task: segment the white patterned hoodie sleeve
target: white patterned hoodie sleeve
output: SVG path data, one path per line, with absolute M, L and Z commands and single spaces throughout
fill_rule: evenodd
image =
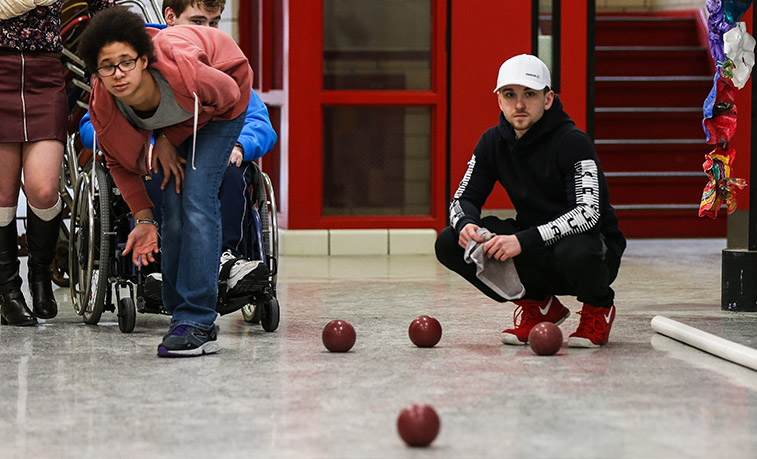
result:
M 486 133 L 478 143 L 471 158 L 468 162 L 466 171 L 454 195 L 449 207 L 450 225 L 459 232 L 468 223 L 479 224 L 481 209 L 492 190 L 497 180 L 493 157 L 496 153 L 485 139 Z
M 600 198 L 599 169 L 595 160 L 587 159 L 574 163 L 575 207 L 551 221 L 536 227 L 545 245 L 551 245 L 566 236 L 583 233 L 597 225 L 600 218 Z

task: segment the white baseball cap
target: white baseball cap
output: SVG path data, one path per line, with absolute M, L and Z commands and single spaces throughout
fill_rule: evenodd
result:
M 550 72 L 547 65 L 534 55 L 522 54 L 513 57 L 504 62 L 499 69 L 497 81 L 497 85 L 493 92 L 495 93 L 504 86 L 513 84 L 520 85 L 536 90 L 541 90 L 550 85 L 551 81 Z

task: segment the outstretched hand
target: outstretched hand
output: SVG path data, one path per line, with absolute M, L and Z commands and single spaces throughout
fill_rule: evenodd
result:
M 150 263 L 155 262 L 154 253 L 159 253 L 158 240 L 158 229 L 153 225 L 148 223 L 136 224 L 134 228 L 129 235 L 123 252 L 124 256 L 130 252 L 132 253 L 132 261 L 135 266 L 146 266 Z

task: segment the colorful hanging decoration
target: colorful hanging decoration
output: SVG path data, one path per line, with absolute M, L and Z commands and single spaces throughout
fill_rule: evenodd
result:
M 705 118 L 703 122 L 705 130 L 707 134 L 707 143 L 726 146 L 733 136 L 735 132 L 737 123 L 737 111 L 735 105 L 723 102 L 716 105 L 716 111 L 720 113 L 709 119 Z
M 734 159 L 735 153 L 733 149 L 726 151 L 719 147 L 705 156 L 705 161 L 703 164 L 703 170 L 710 180 L 705 187 L 703 193 L 700 205 L 699 216 L 701 217 L 706 216 L 715 219 L 722 204 L 726 205 L 727 213 L 730 214 L 737 208 L 734 191 L 743 188 L 747 185 L 744 179 L 730 177 L 731 173 L 731 167 Z
M 745 23 L 739 21 L 751 5 L 752 0 L 707 0 L 706 5 L 710 15 L 708 19 L 710 50 L 716 65 L 713 86 L 703 105 L 704 118 L 702 123 L 708 144 L 716 145 L 716 149 L 706 155 L 703 169 L 709 180 L 703 192 L 700 204 L 699 217 L 706 216 L 715 219 L 720 208 L 724 203 L 729 215 L 737 208 L 736 191 L 747 186 L 746 180 L 731 177 L 731 169 L 736 153 L 734 149 L 728 149 L 728 145 L 735 132 L 737 124 L 737 108 L 735 102 L 736 90 L 744 87 L 750 76 L 755 62 L 755 39 L 747 32 Z
M 706 4 L 709 14 L 708 23 L 710 51 L 716 65 L 721 66 L 725 63 L 726 59 L 723 47 L 723 37 L 724 33 L 733 28 L 734 24 L 726 21 L 724 15 L 723 8 L 721 0 L 707 0 Z
M 743 88 L 749 78 L 755 63 L 755 56 L 754 52 L 756 41 L 746 30 L 746 24 L 743 22 L 738 22 L 735 27 L 728 31 L 723 35 L 724 45 L 724 52 L 729 63 L 730 63 L 728 73 L 735 87 L 739 89 Z
M 737 121 L 737 111 L 735 103 L 736 90 L 729 81 L 716 75 L 714 80 L 713 87 L 704 104 L 703 109 L 704 113 L 703 126 L 706 137 L 706 143 L 711 144 L 720 144 L 724 146 L 731 140 L 736 129 Z
M 751 5 L 753 0 L 724 0 L 722 9 L 725 18 L 727 22 L 734 24 L 741 20 L 744 15 Z

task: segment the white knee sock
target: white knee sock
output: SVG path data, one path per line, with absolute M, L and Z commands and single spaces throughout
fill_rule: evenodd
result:
M 4 227 L 9 225 L 14 219 L 16 215 L 17 205 L 12 207 L 0 207 L 0 227 Z
M 46 221 L 50 221 L 56 217 L 60 213 L 62 209 L 62 202 L 59 195 L 57 203 L 55 205 L 49 208 L 45 209 L 40 209 L 36 208 L 29 203 L 29 207 L 34 214 L 38 216 L 41 220 Z

